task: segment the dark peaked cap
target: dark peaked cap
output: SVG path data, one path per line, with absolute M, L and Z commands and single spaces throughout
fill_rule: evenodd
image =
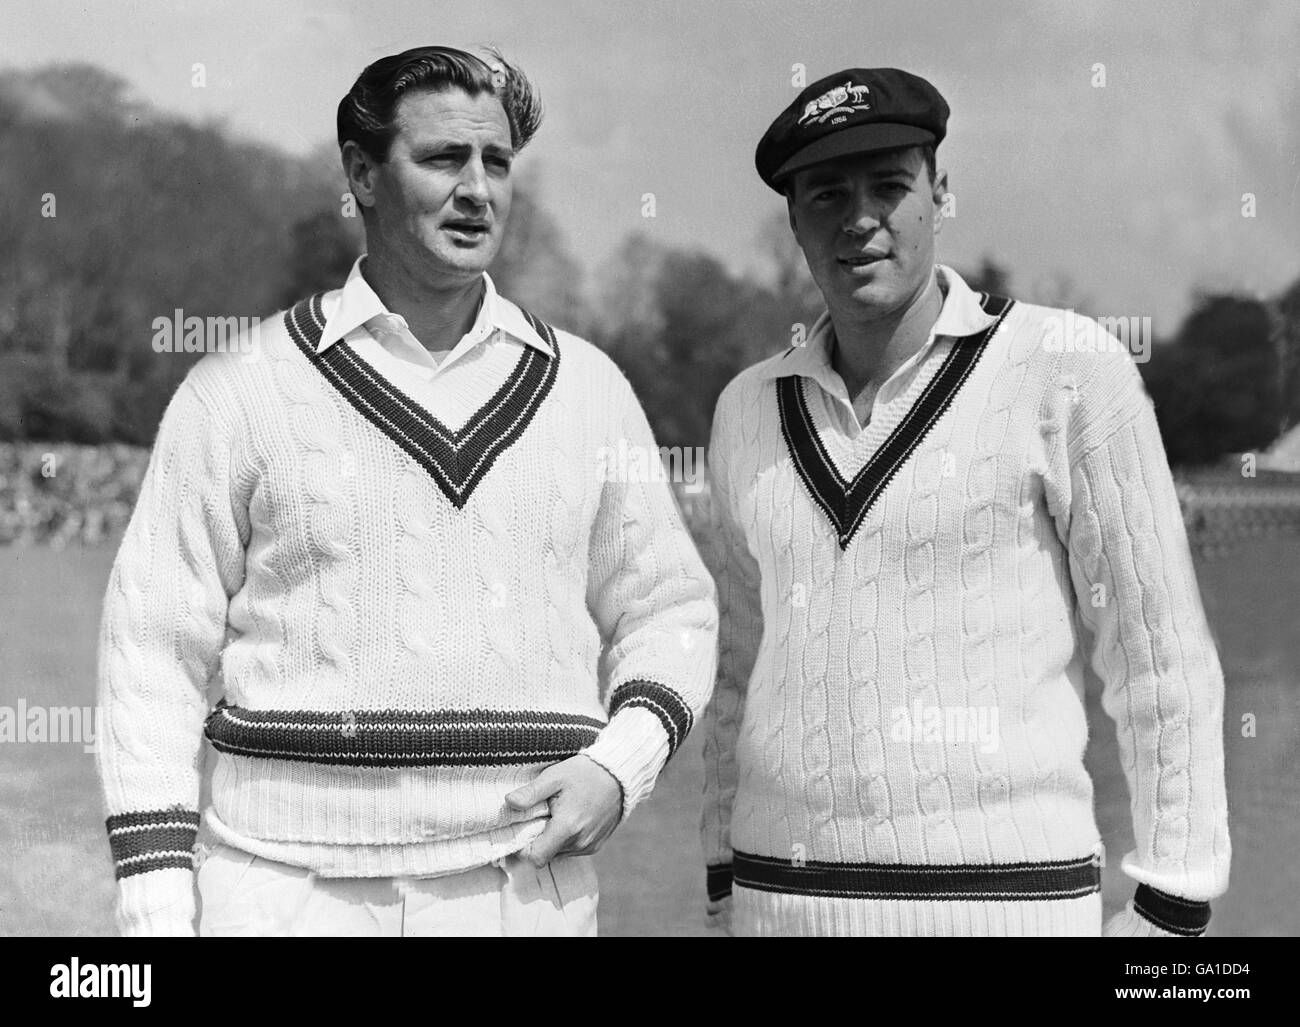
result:
M 905 71 L 890 68 L 858 69 L 837 72 L 809 85 L 772 123 L 757 146 L 755 161 L 759 175 L 768 186 L 781 193 L 783 181 L 796 171 L 839 157 L 929 143 L 936 146 L 944 138 L 949 109 L 945 100 L 928 81 Z

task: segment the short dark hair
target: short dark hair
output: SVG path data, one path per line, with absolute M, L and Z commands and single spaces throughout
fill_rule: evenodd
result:
M 375 161 L 386 161 L 396 130 L 394 113 L 402 96 L 409 91 L 441 91 L 459 89 L 474 97 L 489 93 L 500 100 L 509 124 L 513 149 L 520 151 L 537 132 L 542 118 L 541 98 L 520 69 L 506 61 L 495 49 L 485 49 L 486 59 L 449 47 L 425 46 L 382 58 L 366 67 L 338 106 L 336 122 L 339 147 L 352 140 Z
M 932 186 L 937 177 L 937 162 L 936 147 L 933 143 L 917 144 L 922 152 L 923 158 L 929 177 L 929 181 Z M 793 200 L 795 175 L 792 174 L 786 178 L 782 184 L 787 200 Z M 911 149 L 914 147 L 903 147 L 899 150 Z
M 937 157 L 935 144 L 927 143 L 922 145 L 923 158 L 929 175 L 929 179 L 932 185 L 937 177 Z

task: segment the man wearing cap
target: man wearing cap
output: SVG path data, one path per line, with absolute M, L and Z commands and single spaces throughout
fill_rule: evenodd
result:
M 1206 929 L 1210 900 L 1226 890 L 1229 859 L 1222 744 L 1223 679 L 1198 594 L 1178 504 L 1151 404 L 1127 350 L 1092 321 L 1075 315 L 1091 334 L 1074 346 L 1050 345 L 1066 313 L 977 292 L 934 258 L 948 176 L 935 168 L 949 107 L 929 82 L 897 69 L 847 69 L 811 85 L 773 122 L 756 149 L 759 177 L 786 199 L 791 227 L 827 305 L 804 343 L 747 369 L 727 386 L 716 405 L 710 451 L 713 545 L 707 557 L 720 590 L 720 661 L 714 699 L 706 715 L 704 838 L 711 914 L 739 935 L 1198 935 Z M 1122 862 L 1137 892 L 1102 929 L 1099 838 L 1083 756 L 1087 732 L 1083 698 L 1085 663 L 1101 678 L 1103 707 L 1116 722 L 1137 842 Z

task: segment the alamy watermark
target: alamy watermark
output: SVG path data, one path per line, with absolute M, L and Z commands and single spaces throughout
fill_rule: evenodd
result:
M 66 963 L 56 963 L 51 968 L 50 996 L 54 998 L 102 998 L 131 999 L 133 1007 L 148 1007 L 151 1002 L 151 964 L 112 964 L 82 963 L 75 955 Z
M 100 707 L 85 707 L 28 705 L 25 699 L 20 698 L 16 707 L 0 706 L 0 744 L 81 744 L 85 753 L 97 753 L 102 716 Z
M 250 356 L 260 350 L 261 318 L 257 316 L 245 317 L 186 316 L 182 308 L 176 308 L 171 317 L 160 316 L 153 319 L 152 349 L 159 353 L 236 353 Z
M 625 439 L 620 439 L 617 447 L 604 446 L 596 450 L 596 481 L 601 482 L 671 482 L 684 484 L 686 493 L 695 494 L 702 491 L 705 455 L 703 447 L 648 447 L 629 445 Z
M 892 741 L 913 744 L 932 744 L 954 746 L 978 746 L 980 752 L 987 754 L 998 750 L 1000 743 L 998 707 L 994 706 L 977 706 L 959 705 L 949 706 L 923 705 L 919 699 L 912 702 L 911 707 L 899 706 L 892 709 L 889 735 Z
M 1145 363 L 1150 359 L 1153 337 L 1150 315 L 1113 316 L 1092 318 L 1068 309 L 1061 314 L 1050 315 L 1044 321 L 1042 333 L 1042 345 L 1047 352 L 1088 353 L 1102 354 L 1128 352 L 1137 363 Z

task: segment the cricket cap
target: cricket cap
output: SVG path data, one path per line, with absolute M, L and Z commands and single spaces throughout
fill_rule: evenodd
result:
M 937 145 L 945 136 L 949 107 L 935 87 L 919 76 L 893 68 L 855 69 L 837 72 L 809 85 L 773 122 L 758 144 L 754 160 L 760 177 L 771 188 L 782 193 L 784 180 L 795 172 L 819 163 L 850 155 L 926 144 Z

